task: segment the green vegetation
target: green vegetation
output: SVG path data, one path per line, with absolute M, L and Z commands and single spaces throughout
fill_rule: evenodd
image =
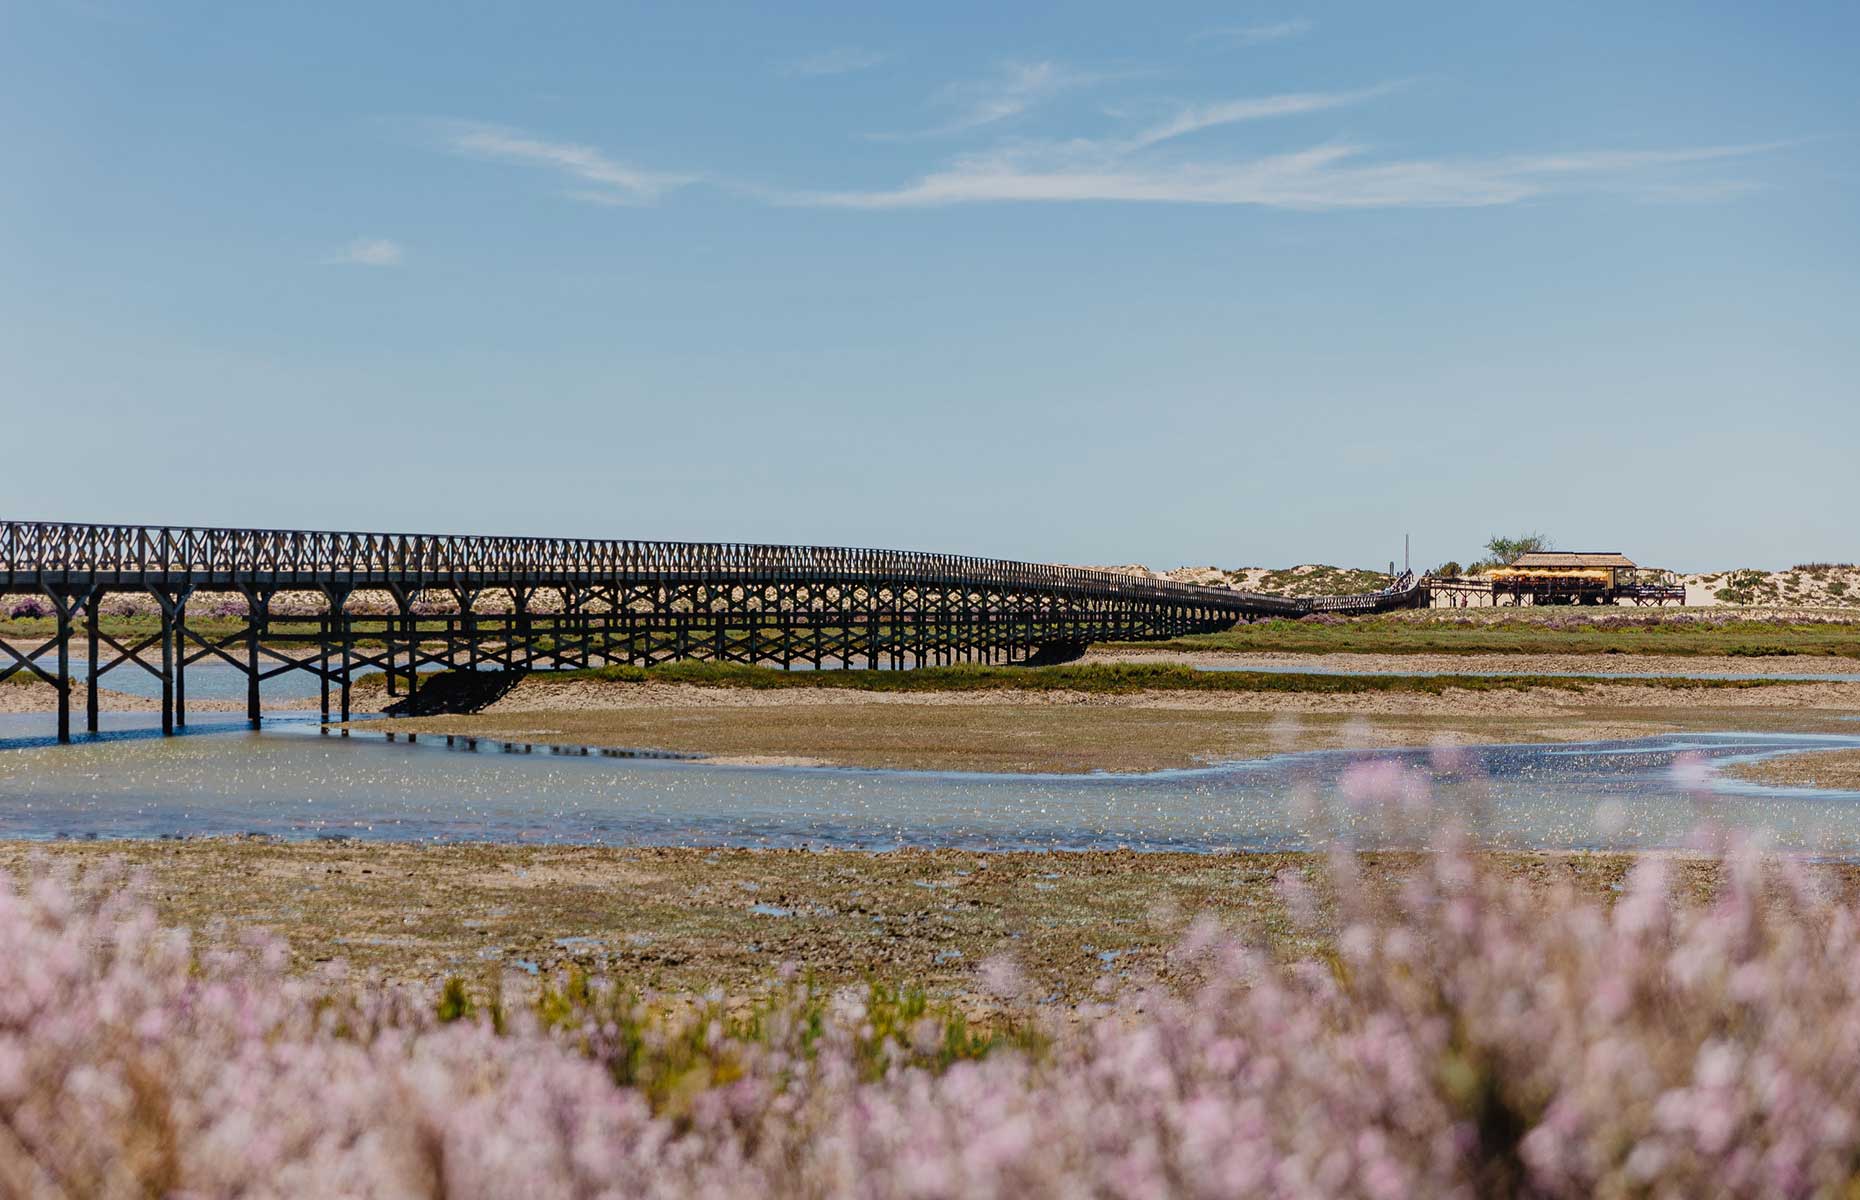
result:
M 1860 623 L 1610 617 L 1596 619 L 1507 617 L 1489 620 L 1432 619 L 1416 614 L 1341 620 L 1331 625 L 1312 621 L 1274 620 L 1161 643 L 1127 643 L 1125 648 L 1185 651 L 1236 651 L 1297 653 L 1478 654 L 1590 654 L 1761 657 L 1789 655 L 1860 658 Z
M 1508 565 L 1524 554 L 1548 551 L 1554 549 L 1554 542 L 1546 535 L 1539 533 L 1531 533 L 1516 537 L 1493 536 L 1485 545 L 1486 558 L 1472 565 L 1474 574 L 1487 567 Z
M 1776 584 L 1771 581 L 1767 573 L 1759 570 L 1746 569 L 1731 572 L 1722 586 L 1715 591 L 1714 597 L 1722 603 L 1744 605 L 1779 602 L 1782 597 Z
M 1385 572 L 1320 565 L 1267 571 L 1253 587 L 1265 593 L 1297 596 L 1345 595 L 1372 592 L 1388 586 L 1392 580 Z
M 830 993 L 812 980 L 782 980 L 744 1012 L 707 997 L 694 1008 L 687 997 L 656 997 L 605 986 L 578 965 L 545 982 L 528 1006 L 542 1028 L 570 1033 L 601 1029 L 607 1052 L 601 1055 L 616 1085 L 639 1088 L 656 1113 L 684 1116 L 693 1095 L 744 1078 L 750 1071 L 749 1056 L 782 1043 L 812 1058 L 830 1024 Z M 1035 1029 L 1005 1017 L 990 1029 L 975 1029 L 963 1012 L 947 1001 L 932 1002 L 922 986 L 890 986 L 868 979 L 863 998 L 864 1017 L 854 1033 L 850 1056 L 862 1079 L 878 1080 L 894 1065 L 939 1071 L 1007 1047 L 1034 1054 L 1047 1044 Z M 501 1034 L 508 1025 L 505 998 L 495 981 L 482 1002 L 459 976 L 446 979 L 434 1010 L 439 1022 L 447 1024 L 484 1015 Z
M 100 631 L 119 640 L 136 639 L 158 635 L 161 623 L 158 615 L 104 616 L 99 619 Z M 54 617 L 15 617 L 0 619 L 0 639 L 15 641 L 50 638 L 56 634 L 57 623 Z M 243 632 L 248 625 L 243 617 L 227 618 L 190 614 L 187 623 L 189 629 L 205 637 L 217 638 Z M 81 618 L 74 623 L 74 646 L 83 639 L 83 623 Z
M 1035 692 L 1069 691 L 1103 695 L 1128 695 L 1147 691 L 1268 692 L 1311 694 L 1415 693 L 1436 695 L 1451 691 L 1517 691 L 1538 688 L 1578 691 L 1599 682 L 1652 687 L 1764 687 L 1770 680 L 1602 679 L 1537 675 L 1451 676 L 1356 675 L 1241 671 L 1204 671 L 1177 664 L 1099 664 L 1044 667 L 952 666 L 900 671 L 795 671 L 706 662 L 683 662 L 648 668 L 617 666 L 539 675 L 549 679 L 590 679 L 621 683 L 673 683 L 712 687 L 766 690 L 827 689 L 896 693 L 1004 691 Z

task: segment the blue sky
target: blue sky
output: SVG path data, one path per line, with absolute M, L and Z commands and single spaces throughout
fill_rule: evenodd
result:
M 1860 558 L 1860 72 L 1860 9 L 1850 3 L 993 5 L 314 5 L 0 1 L 0 393 L 9 443 L 0 514 L 23 517 L 876 544 L 1070 561 L 1249 564 L 1387 562 L 1411 531 L 1419 560 L 1464 557 L 1493 532 L 1543 529 L 1560 541 L 1687 568 Z

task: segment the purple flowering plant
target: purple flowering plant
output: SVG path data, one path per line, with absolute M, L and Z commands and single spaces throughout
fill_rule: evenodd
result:
M 1076 1197 L 1847 1196 L 1860 1180 L 1860 908 L 1814 867 L 1735 848 L 1686 869 L 1714 880 L 1703 901 L 1678 888 L 1671 856 L 1643 856 L 1612 903 L 1510 874 L 1451 834 L 1413 858 L 1396 883 L 1365 881 L 1357 852 L 1338 846 L 1316 878 L 1282 877 L 1279 899 L 1315 951 L 1288 958 L 1237 939 L 1210 917 L 1198 918 L 1171 957 L 1169 987 L 1153 982 L 1042 1025 L 1014 963 L 990 958 L 977 977 L 1005 1006 L 981 1028 L 907 990 L 824 990 L 787 976 L 759 1003 L 633 994 L 623 981 L 563 975 L 523 1001 L 475 1000 L 455 982 L 438 997 L 289 969 L 285 947 L 260 935 L 225 944 L 162 926 L 140 889 L 115 869 L 33 868 L 0 889 L 0 1192 L 19 1196 Z M 1377 764 L 1346 779 L 1347 804 L 1409 809 L 1426 802 L 1415 774 Z

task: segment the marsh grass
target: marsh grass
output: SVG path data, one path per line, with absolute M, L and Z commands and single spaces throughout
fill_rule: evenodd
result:
M 735 664 L 685 662 L 647 668 L 620 666 L 539 674 L 538 678 L 601 681 L 621 684 L 668 683 L 757 690 L 844 690 L 887 693 L 981 692 L 1076 692 L 1101 695 L 1126 695 L 1155 691 L 1333 694 L 1402 693 L 1437 695 L 1453 691 L 1500 692 L 1540 689 L 1580 692 L 1599 683 L 1656 688 L 1742 689 L 1772 685 L 1774 680 L 1570 677 L 1526 674 L 1491 676 L 1356 675 L 1243 671 L 1206 671 L 1176 664 L 1128 663 L 1069 665 L 1037 668 L 966 665 L 897 671 L 792 671 Z
M 1690 616 L 1512 617 L 1473 620 L 1457 617 L 1432 618 L 1414 615 L 1319 622 L 1275 620 L 1161 642 L 1117 644 L 1128 649 L 1302 653 L 1483 654 L 1592 654 L 1753 657 L 1791 655 L 1860 658 L 1860 623 L 1841 621 L 1714 620 Z

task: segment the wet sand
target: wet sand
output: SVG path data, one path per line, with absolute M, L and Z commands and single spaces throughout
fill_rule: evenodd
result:
M 1756 763 L 1734 764 L 1726 769 L 1729 774 L 1757 782 L 1773 785 L 1860 791 L 1860 751 L 1841 750 L 1800 754 Z
M 1790 684 L 1750 689 L 1672 689 L 1601 683 L 1580 690 L 1450 691 L 1440 695 L 1401 693 L 1326 694 L 1156 691 L 1124 695 L 1048 692 L 880 693 L 802 689 L 764 691 L 674 684 L 557 680 L 535 675 L 485 711 L 471 715 L 399 719 L 371 730 L 477 736 L 517 741 L 701 753 L 730 761 L 993 772 L 1129 772 L 1188 767 L 1291 750 L 1507 742 L 1566 742 L 1640 737 L 1676 731 L 1855 732 L 1848 715 L 1860 710 L 1860 683 Z

